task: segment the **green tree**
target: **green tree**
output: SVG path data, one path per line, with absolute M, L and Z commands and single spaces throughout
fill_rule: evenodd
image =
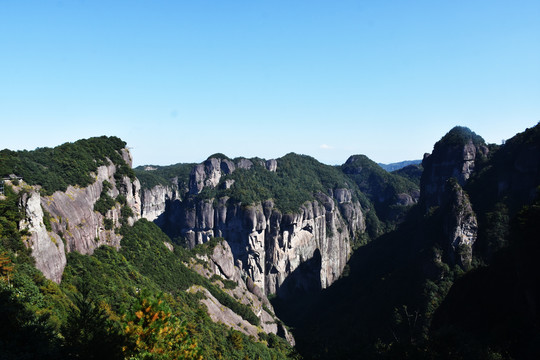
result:
M 67 321 L 62 328 L 62 333 L 65 339 L 64 353 L 68 359 L 102 359 L 107 358 L 120 359 L 122 355 L 122 347 L 125 343 L 125 337 L 120 333 L 120 329 L 116 328 L 104 308 L 97 305 L 95 300 L 90 295 L 90 291 L 88 287 L 83 285 L 80 292 L 74 295 L 73 307 L 69 310 Z

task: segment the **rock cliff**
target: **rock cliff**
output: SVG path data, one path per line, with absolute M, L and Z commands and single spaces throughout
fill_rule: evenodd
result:
M 32 249 L 32 255 L 36 261 L 36 266 L 48 278 L 58 283 L 61 281 L 63 270 L 66 264 L 66 253 L 76 251 L 85 254 L 92 254 L 95 248 L 105 244 L 119 248 L 121 236 L 114 231 L 121 226 L 122 221 L 132 224 L 140 217 L 141 209 L 140 185 L 138 179 L 132 180 L 126 176 L 116 176 L 116 166 L 111 163 L 107 166 L 100 166 L 94 175 L 95 179 L 94 183 L 86 187 L 69 186 L 65 192 L 57 191 L 49 196 L 41 195 L 38 186 L 21 185 L 15 189 L 23 192 L 20 205 L 26 215 L 19 225 L 21 229 L 27 229 L 29 234 L 25 240 L 26 245 Z M 131 208 L 131 213 L 127 216 L 122 214 L 122 205 L 116 202 L 104 215 L 94 210 L 94 206 L 101 197 L 105 180 L 113 186 L 105 192 L 115 200 L 119 195 L 123 195 L 125 206 Z M 131 165 L 131 158 L 127 150 L 123 150 L 122 155 L 127 164 Z M 51 224 L 49 231 L 45 223 Z
M 156 221 L 172 238 L 181 236 L 190 247 L 207 242 L 211 237 L 224 237 L 228 242 L 234 255 L 236 265 L 266 294 L 279 294 L 285 296 L 296 289 L 326 288 L 340 276 L 350 255 L 352 238 L 365 230 L 365 221 L 360 203 L 354 200 L 350 189 L 335 189 L 327 194 L 320 192 L 314 195 L 314 200 L 305 202 L 297 212 L 284 213 L 277 208 L 272 199 L 245 206 L 225 196 L 207 199 L 196 196 L 206 188 L 213 189 L 220 187 L 227 189 L 234 185 L 234 180 L 224 177 L 239 169 L 250 170 L 255 164 L 249 159 L 240 159 L 235 163 L 228 159 L 210 158 L 204 162 L 194 167 L 190 176 L 188 194 L 184 197 L 172 196 L 171 189 L 157 187 L 143 191 L 143 209 L 156 209 L 142 214 L 147 219 Z M 274 160 L 258 163 L 269 172 L 277 172 L 278 162 Z M 146 203 L 155 198 L 159 203 Z M 310 264 L 307 269 L 301 264 Z M 288 282 L 283 286 L 288 277 Z
M 178 192 L 178 187 L 171 184 L 170 186 L 161 185 L 157 185 L 153 188 L 141 190 L 141 201 L 142 205 L 141 212 L 141 217 L 146 218 L 147 220 L 155 222 L 159 225 L 160 223 L 160 218 L 165 212 L 168 204 L 176 200 Z

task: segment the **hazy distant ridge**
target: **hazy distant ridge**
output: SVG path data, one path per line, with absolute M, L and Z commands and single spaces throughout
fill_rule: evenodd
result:
M 395 163 L 388 164 L 378 163 L 378 165 L 388 172 L 392 172 L 393 171 L 398 170 L 406 166 L 419 164 L 423 161 L 421 160 L 405 160 L 407 161 L 403 161 Z

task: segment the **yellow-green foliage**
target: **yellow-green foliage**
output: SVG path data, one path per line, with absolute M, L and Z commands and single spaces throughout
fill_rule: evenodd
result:
M 188 333 L 186 325 L 176 316 L 172 312 L 169 306 L 162 299 L 147 295 L 147 296 L 140 295 L 132 308 L 124 316 L 124 331 L 129 340 L 127 345 L 122 348 L 126 356 L 131 359 L 143 359 L 149 357 L 156 359 L 202 359 L 201 351 L 196 342 L 192 339 Z

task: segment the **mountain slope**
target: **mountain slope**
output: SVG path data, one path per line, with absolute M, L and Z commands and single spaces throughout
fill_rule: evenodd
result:
M 308 358 L 318 359 L 395 358 L 535 358 L 538 320 L 536 310 L 538 302 L 537 273 L 534 261 L 539 255 L 532 221 L 539 221 L 535 204 L 515 221 L 522 226 L 506 234 L 487 227 L 495 224 L 504 229 L 515 212 L 500 212 L 500 208 L 517 209 L 532 202 L 530 195 L 540 184 L 538 177 L 540 156 L 536 135 L 539 129 L 539 125 L 512 139 L 507 149 L 486 145 L 480 137 L 467 128 L 454 128 L 435 145 L 433 153 L 423 161 L 422 192 L 420 202 L 409 211 L 405 220 L 395 231 L 386 234 L 355 251 L 349 263 L 348 276 L 341 279 L 317 297 L 313 296 L 293 302 L 275 302 L 280 318 L 295 327 L 298 350 Z M 484 255 L 484 247 L 476 241 L 483 232 L 486 243 L 503 240 L 490 259 Z M 515 186 L 503 187 L 494 184 L 506 184 L 505 179 L 513 179 Z M 516 235 L 515 230 L 519 232 L 520 246 L 511 245 Z M 525 157 L 527 166 L 515 166 Z M 489 199 L 483 193 L 496 190 Z M 488 267 L 478 267 L 482 261 L 488 261 Z M 526 178 L 521 180 L 524 167 Z M 514 160 L 506 162 L 500 158 Z
M 404 214 L 408 211 L 409 207 L 417 202 L 419 197 L 419 187 L 414 183 L 405 178 L 386 171 L 379 166 L 364 155 L 353 155 L 341 166 L 341 170 L 351 178 L 359 188 L 370 200 L 374 205 L 379 219 L 386 223 L 387 227 L 391 229 L 402 220 Z

